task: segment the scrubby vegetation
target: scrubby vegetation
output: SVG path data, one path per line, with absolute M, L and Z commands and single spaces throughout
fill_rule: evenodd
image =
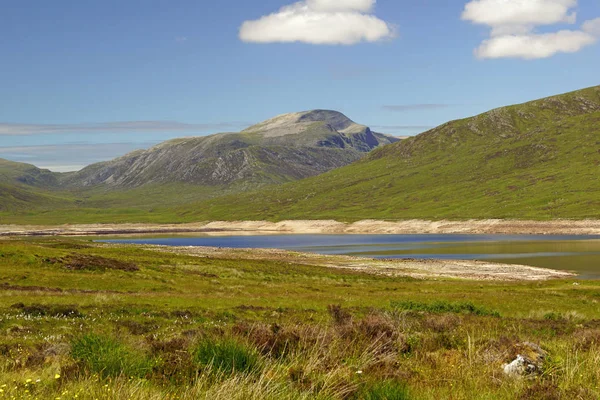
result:
M 13 399 L 294 399 L 597 399 L 600 393 L 600 315 L 598 307 L 600 283 L 594 282 L 553 281 L 542 283 L 499 283 L 391 278 L 354 272 L 291 264 L 287 262 L 196 257 L 149 251 L 130 246 L 105 246 L 77 240 L 49 239 L 1 240 L 0 252 L 0 398 Z M 541 371 L 524 380 L 505 376 L 501 368 L 523 352 L 525 342 L 537 343 L 549 354 Z M 56 261 L 74 259 L 97 262 L 98 258 L 135 266 L 139 269 L 89 268 L 71 269 Z

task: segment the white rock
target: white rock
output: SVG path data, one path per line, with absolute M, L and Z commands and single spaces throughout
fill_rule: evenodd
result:
M 516 359 L 509 364 L 504 365 L 504 373 L 509 376 L 518 377 L 527 375 L 536 372 L 538 368 L 535 364 L 530 363 L 524 356 L 518 355 Z

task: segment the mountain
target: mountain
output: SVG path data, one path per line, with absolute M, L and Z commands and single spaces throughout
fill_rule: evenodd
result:
M 338 111 L 314 110 L 305 112 L 282 115 L 251 127 L 239 133 L 225 133 L 204 137 L 176 139 L 158 145 L 150 149 L 137 151 L 111 161 L 91 165 L 78 172 L 61 179 L 60 186 L 68 188 L 85 188 L 103 185 L 112 188 L 134 188 L 150 185 L 180 183 L 204 186 L 253 187 L 257 185 L 282 183 L 312 176 L 349 164 L 361 158 L 368 152 L 382 145 L 398 141 L 393 137 L 373 132 L 366 126 L 357 124 Z
M 37 187 L 42 187 L 46 188 L 53 187 L 58 185 L 58 178 L 60 174 L 52 172 L 48 170 L 38 168 L 33 165 L 23 163 L 13 162 L 8 160 L 0 159 L 0 183 L 9 184 L 19 184 Z
M 377 149 L 356 163 L 315 177 L 237 196 L 229 196 L 184 207 L 178 211 L 189 220 L 281 219 L 337 219 L 341 220 L 426 218 L 431 219 L 508 218 L 529 219 L 576 218 L 600 218 L 600 86 L 518 105 L 501 108 L 470 118 L 450 122 L 412 138 Z
M 34 207 L 40 209 L 54 209 L 68 205 L 73 206 L 69 199 L 62 195 L 53 192 L 48 189 L 57 186 L 59 174 L 47 170 L 41 169 L 29 164 L 13 162 L 8 160 L 0 159 L 0 212 L 7 211 L 23 211 L 30 210 Z

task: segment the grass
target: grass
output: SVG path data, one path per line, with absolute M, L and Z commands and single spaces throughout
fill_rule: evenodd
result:
M 399 310 L 404 310 L 421 311 L 440 314 L 445 313 L 454 313 L 459 314 L 463 313 L 484 316 L 491 316 L 500 317 L 500 313 L 496 311 L 491 310 L 475 305 L 470 302 L 464 302 L 454 303 L 443 301 L 438 301 L 431 303 L 426 303 L 410 301 L 393 301 L 391 304 L 392 308 Z
M 403 383 L 391 380 L 388 380 L 365 386 L 354 396 L 358 399 L 365 400 L 409 400 L 410 398 L 407 388 Z
M 233 339 L 227 338 L 214 339 L 212 338 L 203 338 L 195 347 L 192 351 L 192 357 L 195 364 L 204 369 L 208 368 L 224 374 L 243 373 L 250 373 L 257 370 L 259 362 L 258 352 L 254 349 L 239 342 Z
M 0 239 L 0 399 L 54 398 L 69 399 L 123 398 L 132 399 L 416 399 L 507 399 L 569 398 L 596 399 L 600 394 L 600 315 L 598 311 L 600 283 L 593 281 L 554 281 L 538 283 L 516 283 L 404 279 L 300 265 L 287 261 L 237 260 L 226 256 L 204 258 L 145 250 L 132 246 L 107 246 L 76 239 Z M 515 358 L 523 342 L 536 343 L 549 353 L 543 371 L 533 379 L 517 380 L 502 375 L 502 366 Z M 102 261 L 102 265 L 129 265 L 137 268 L 68 269 L 72 259 Z
M 152 362 L 145 357 L 145 355 L 128 348 L 117 340 L 110 337 L 101 336 L 96 334 L 87 334 L 73 340 L 71 344 L 71 355 L 74 360 L 82 362 L 85 368 L 91 372 L 99 374 L 105 377 L 112 377 L 125 376 L 143 378 L 147 376 L 152 370 Z

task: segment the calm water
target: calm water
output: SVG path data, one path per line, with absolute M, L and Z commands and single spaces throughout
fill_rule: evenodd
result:
M 108 240 L 104 242 L 182 246 L 203 246 L 241 248 L 274 248 L 323 254 L 335 254 L 382 258 L 417 258 L 486 260 L 574 271 L 580 274 L 580 279 L 600 279 L 600 236 L 561 236 L 479 235 L 278 235 L 274 236 L 180 237 L 127 239 L 121 240 Z

